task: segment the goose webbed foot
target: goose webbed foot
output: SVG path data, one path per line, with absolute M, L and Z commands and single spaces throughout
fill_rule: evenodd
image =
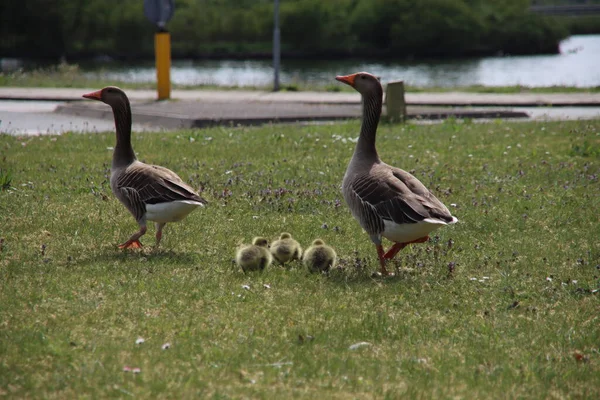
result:
M 136 239 L 137 240 L 129 240 L 126 242 L 122 244 L 118 245 L 119 249 L 135 249 L 142 248 L 143 246 L 140 241 Z
M 139 239 L 142 236 L 146 233 L 146 226 L 141 226 L 139 231 L 132 235 L 129 240 L 128 240 L 124 243 L 117 246 L 121 249 L 132 249 L 141 248 L 143 247 Z

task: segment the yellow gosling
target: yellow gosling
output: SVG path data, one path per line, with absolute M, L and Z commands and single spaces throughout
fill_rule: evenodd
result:
M 327 272 L 332 268 L 334 268 L 337 261 L 337 254 L 333 248 L 325 244 L 323 240 L 319 239 L 315 239 L 309 248 L 304 252 L 303 259 L 303 263 L 311 273 L 322 272 Z
M 239 248 L 236 254 L 236 263 L 240 266 L 244 273 L 248 271 L 261 271 L 270 266 L 272 262 L 272 256 L 269 250 L 267 238 L 262 237 L 255 237 L 253 240 L 252 245 L 245 245 Z
M 273 257 L 282 265 L 289 261 L 296 260 L 300 260 L 302 256 L 302 249 L 300 245 L 296 240 L 292 238 L 291 234 L 286 232 L 282 232 L 278 240 L 276 240 L 271 244 L 270 251 Z

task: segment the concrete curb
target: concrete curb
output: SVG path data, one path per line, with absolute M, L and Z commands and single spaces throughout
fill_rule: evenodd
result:
M 461 110 L 453 109 L 446 112 L 423 112 L 423 111 L 411 114 L 411 112 L 407 113 L 409 119 L 435 120 L 451 118 L 464 119 L 508 119 L 529 118 L 529 115 L 525 111 L 502 110 Z
M 284 117 L 262 118 L 200 118 L 165 115 L 136 111 L 132 111 L 133 115 L 133 119 L 135 123 L 147 124 L 171 129 L 202 128 L 216 126 L 235 126 L 240 125 L 247 126 L 260 125 L 270 123 L 287 123 L 313 121 L 319 121 L 342 120 L 353 118 L 352 116 L 343 115 L 337 116 Z M 57 107 L 55 111 L 57 113 L 82 117 L 101 119 L 113 119 L 113 114 L 111 110 L 104 111 L 83 107 L 78 107 L 74 105 L 63 105 Z
M 425 92 L 415 93 L 409 93 L 405 95 L 407 104 L 411 106 L 464 107 L 537 107 L 541 106 L 564 107 L 600 107 L 600 93 L 485 93 L 451 92 L 429 93 Z M 238 90 L 172 90 L 172 101 L 282 103 L 347 105 L 360 104 L 360 94 L 350 92 L 277 92 Z M 83 101 L 81 95 L 95 89 L 83 88 L 34 88 L 0 87 L 0 100 L 29 100 L 62 102 L 67 101 Z M 156 93 L 152 90 L 126 90 L 131 101 L 139 101 L 156 102 Z
M 199 128 L 214 126 L 233 126 L 242 125 L 247 126 L 271 123 L 289 123 L 315 121 L 329 121 L 355 119 L 360 117 L 360 113 L 351 113 L 342 111 L 338 114 L 334 112 L 323 115 L 312 114 L 304 115 L 279 115 L 250 117 L 246 116 L 242 117 L 196 117 L 138 110 L 132 107 L 133 119 L 135 123 L 147 124 L 172 129 Z M 500 119 L 529 118 L 528 114 L 522 111 L 504 110 L 483 110 L 451 109 L 445 110 L 438 108 L 423 108 L 415 109 L 408 108 L 408 119 L 427 120 L 436 120 L 449 118 L 470 119 Z M 84 117 L 110 120 L 114 118 L 112 112 L 108 107 L 99 108 L 76 103 L 69 103 L 57 107 L 55 111 L 57 113 Z

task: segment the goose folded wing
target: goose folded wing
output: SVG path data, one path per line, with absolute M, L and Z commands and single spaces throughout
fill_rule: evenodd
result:
M 388 181 L 371 176 L 364 176 L 358 178 L 353 182 L 352 187 L 354 194 L 360 201 L 364 210 L 375 215 L 379 218 L 393 221 L 397 223 L 413 223 L 423 219 L 420 213 L 408 205 L 403 199 L 410 194 L 404 185 L 404 191 L 401 185 L 397 188 L 390 185 Z
M 144 216 L 146 212 L 146 207 L 145 203 L 141 198 L 138 191 L 136 189 L 129 187 L 119 187 L 120 197 L 122 202 L 131 213 L 137 221 L 141 220 Z
M 204 204 L 208 202 L 200 196 L 174 172 L 164 167 L 152 165 L 151 167 L 154 171 L 158 178 L 163 178 L 163 184 L 169 188 L 173 192 L 184 198 L 178 198 L 174 200 L 186 200 L 198 202 Z
M 397 193 L 397 201 L 404 203 L 406 207 L 418 214 L 417 221 L 419 221 L 427 218 L 440 220 L 446 222 L 450 222 L 453 218 L 446 206 L 435 197 L 418 179 L 409 173 L 400 169 L 392 167 L 390 177 L 387 182 L 390 186 L 391 190 Z
M 203 204 L 207 202 L 196 193 L 176 175 L 172 172 L 163 168 L 157 168 L 153 166 L 145 166 L 141 167 L 128 169 L 125 173 L 121 175 L 117 183 L 118 187 L 122 189 L 126 188 L 128 192 L 135 191 L 139 200 L 145 204 L 156 204 L 177 201 L 191 201 Z M 167 175 L 164 170 L 170 172 Z
M 397 172 L 392 168 L 377 175 L 369 177 L 369 179 L 357 180 L 358 184 L 354 186 L 355 191 L 362 201 L 371 204 L 376 211 L 380 218 L 400 224 L 415 223 L 428 218 L 447 220 L 446 213 L 439 206 L 445 207 L 413 176 L 403 171 Z

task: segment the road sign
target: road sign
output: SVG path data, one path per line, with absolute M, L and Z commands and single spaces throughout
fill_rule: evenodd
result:
M 158 27 L 158 31 L 155 35 L 155 54 L 157 77 L 157 91 L 159 100 L 168 99 L 170 98 L 171 85 L 170 78 L 171 54 L 170 35 L 165 27 L 166 23 L 172 18 L 174 11 L 174 0 L 144 0 L 144 12 L 147 18 Z
M 273 91 L 279 91 L 280 87 L 280 51 L 281 53 L 280 44 L 280 39 L 279 16 L 279 0 L 274 0 L 274 19 L 273 42 L 273 58 L 274 78 L 274 82 Z
M 172 18 L 174 11 L 174 0 L 144 0 L 144 13 L 149 21 L 157 25 L 159 29 L 164 30 L 166 23 Z

